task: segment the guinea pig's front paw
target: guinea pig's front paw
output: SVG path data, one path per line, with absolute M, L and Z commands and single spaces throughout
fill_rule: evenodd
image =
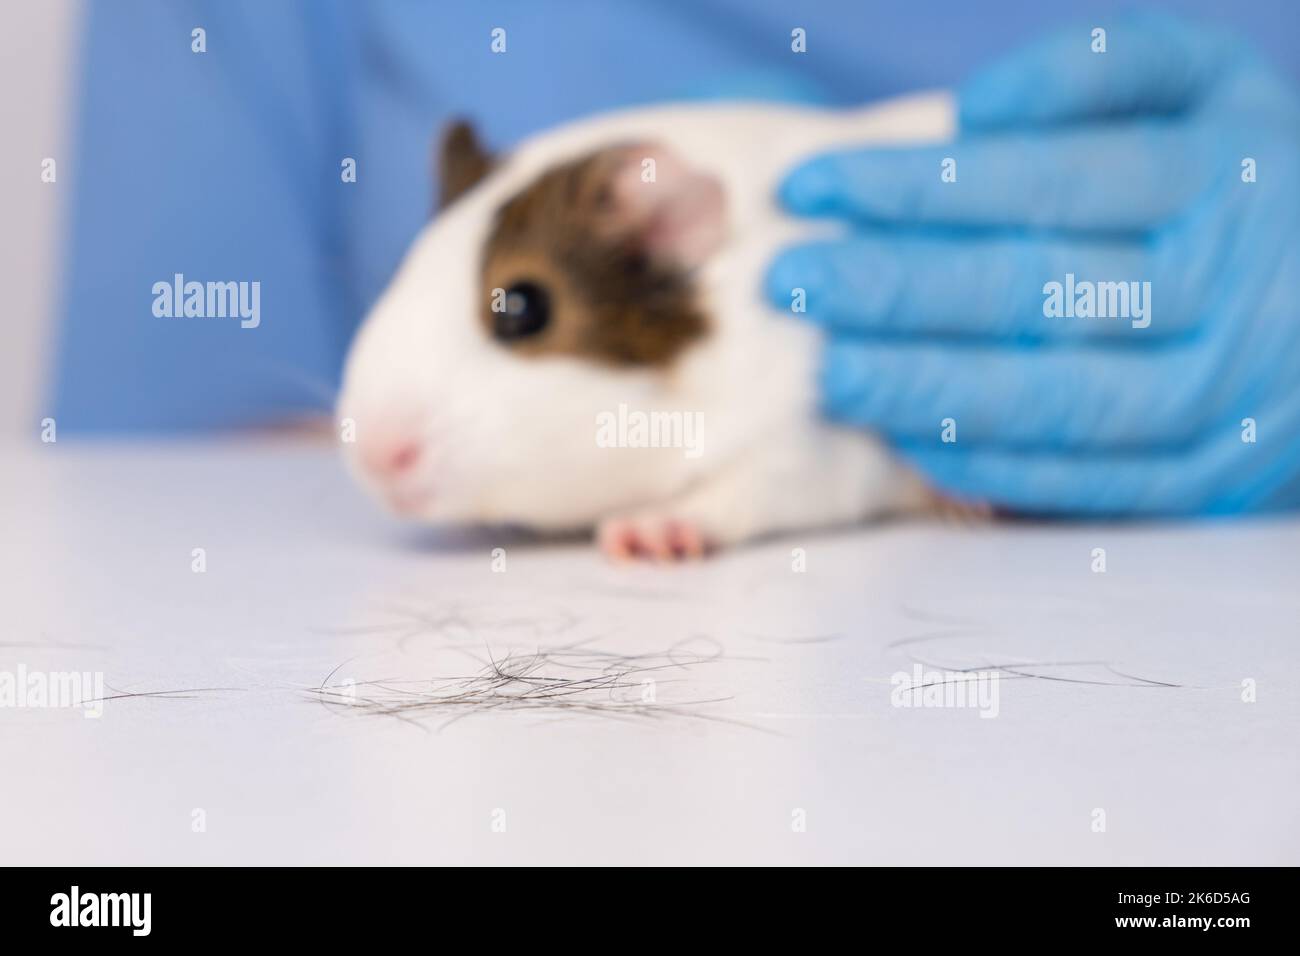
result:
M 665 562 L 695 560 L 703 557 L 711 548 L 707 537 L 695 522 L 666 515 L 642 514 L 607 518 L 601 521 L 596 532 L 596 539 L 603 553 L 612 560 L 625 561 L 638 559 Z

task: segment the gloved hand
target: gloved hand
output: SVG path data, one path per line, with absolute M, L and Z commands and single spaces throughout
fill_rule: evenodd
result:
M 1234 512 L 1300 506 L 1300 109 L 1295 92 L 1251 52 L 1221 35 L 1165 18 L 1145 16 L 1111 24 L 1100 53 L 1088 26 L 1047 39 L 989 68 L 958 90 L 958 141 L 935 148 L 870 149 L 818 156 L 790 173 L 780 198 L 795 213 L 846 219 L 855 227 L 845 238 L 788 249 L 772 264 L 767 289 L 774 303 L 789 309 L 793 287 L 806 289 L 807 315 L 828 330 L 820 389 L 831 417 L 879 430 L 943 490 L 1023 511 L 1107 515 Z M 1090 282 L 1149 283 L 1149 297 L 1129 302 L 1129 318 L 1045 314 L 1050 282 L 1068 291 L 1071 274 L 1076 296 Z M 1103 290 L 1100 302 L 1122 313 L 1124 302 Z M 955 159 L 956 181 L 941 179 L 945 158 Z

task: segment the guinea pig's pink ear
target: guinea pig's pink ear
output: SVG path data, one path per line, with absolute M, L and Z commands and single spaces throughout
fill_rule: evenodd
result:
M 651 257 L 688 269 L 701 265 L 724 241 L 726 228 L 725 192 L 719 178 L 690 165 L 671 149 L 656 143 L 646 143 L 618 148 L 612 190 L 615 227 L 621 235 L 630 231 Z
M 436 172 L 440 186 L 439 199 L 439 210 L 445 208 L 485 177 L 491 170 L 494 160 L 491 154 L 481 143 L 472 125 L 467 120 L 457 120 L 445 127 L 441 136 L 438 151 Z

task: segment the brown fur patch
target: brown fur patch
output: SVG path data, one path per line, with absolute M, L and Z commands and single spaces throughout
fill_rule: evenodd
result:
M 482 268 L 482 321 L 491 336 L 494 325 L 493 303 L 515 284 L 527 281 L 542 286 L 551 298 L 550 323 L 536 335 L 500 342 L 504 346 L 525 355 L 569 354 L 621 366 L 667 366 L 690 344 L 706 334 L 707 322 L 695 299 L 691 279 L 683 268 L 648 253 L 635 219 L 618 207 L 613 180 L 633 147 L 614 147 L 549 170 L 502 206 L 486 243 Z

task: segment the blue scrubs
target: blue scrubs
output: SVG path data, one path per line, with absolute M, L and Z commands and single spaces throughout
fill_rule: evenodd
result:
M 268 423 L 328 409 L 350 336 L 429 213 L 434 193 L 430 151 L 437 131 L 451 116 L 468 115 L 495 148 L 584 113 L 644 102 L 702 95 L 796 96 L 846 104 L 959 81 L 975 67 L 1072 18 L 1104 25 L 1106 12 L 1132 8 L 1129 2 L 1045 3 L 1041 0 L 868 2 L 851 0 L 793 5 L 782 0 L 601 0 L 417 3 L 410 0 L 123 0 L 89 5 L 74 156 L 59 172 L 75 191 L 62 292 L 54 402 L 60 431 L 176 431 Z M 1184 0 L 1157 5 L 1229 24 L 1295 75 L 1300 41 L 1292 0 Z M 238 319 L 156 317 L 152 287 L 179 274 L 196 282 L 260 282 L 260 325 L 243 329 Z M 791 29 L 806 29 L 807 53 L 791 52 Z M 492 30 L 505 29 L 505 53 L 492 52 Z M 205 30 L 206 52 L 192 52 L 193 29 Z M 344 182 L 341 164 L 355 159 L 356 182 Z

